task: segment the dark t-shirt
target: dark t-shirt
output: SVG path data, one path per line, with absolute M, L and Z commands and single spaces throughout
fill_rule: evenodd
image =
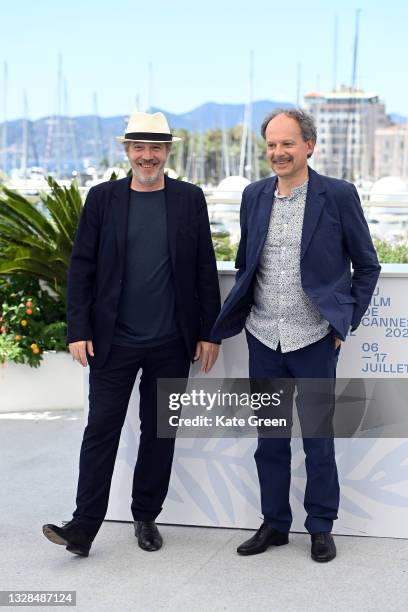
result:
M 167 218 L 165 189 L 149 192 L 131 191 L 130 196 L 124 281 L 120 301 L 113 343 L 120 346 L 139 347 L 155 346 L 180 336 L 176 319 L 174 282 L 172 273 L 167 234 Z

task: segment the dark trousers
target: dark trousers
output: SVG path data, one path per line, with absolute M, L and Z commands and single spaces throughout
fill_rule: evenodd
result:
M 330 333 L 322 339 L 304 348 L 286 353 L 269 348 L 247 332 L 247 337 L 249 352 L 249 374 L 250 378 L 310 379 L 314 378 L 329 379 L 335 379 L 338 354 L 334 345 L 334 334 Z M 303 445 L 307 478 L 304 501 L 304 505 L 307 515 L 305 526 L 309 533 L 330 532 L 338 511 L 339 501 L 339 487 L 333 438 L 303 437 Z M 275 438 L 267 438 L 259 437 L 255 458 L 260 486 L 262 511 L 265 521 L 281 532 L 289 532 L 293 520 L 289 501 L 289 494 L 291 474 L 291 449 L 289 437 Z M 308 402 L 304 402 L 298 388 L 297 408 L 300 422 L 307 420 Z
M 178 339 L 156 347 L 140 349 L 122 347 L 113 345 L 105 365 L 101 368 L 90 368 L 89 385 L 89 415 L 83 438 L 80 455 L 79 477 L 75 512 L 73 516 L 94 539 L 104 519 L 107 510 L 111 481 L 122 428 L 125 418 L 130 397 L 138 371 L 141 367 L 139 414 L 140 418 L 140 437 L 138 454 L 134 472 L 131 509 L 135 520 L 154 520 L 160 512 L 169 486 L 175 439 L 157 438 L 156 384 L 158 378 L 188 378 L 190 361 L 182 339 Z

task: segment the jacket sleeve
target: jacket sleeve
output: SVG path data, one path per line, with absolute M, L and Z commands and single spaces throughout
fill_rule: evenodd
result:
M 216 260 L 211 235 L 207 206 L 205 198 L 201 188 L 198 197 L 198 246 L 197 269 L 197 290 L 200 308 L 200 325 L 199 340 L 211 342 L 210 333 L 221 308 L 220 293 Z
M 93 187 L 87 196 L 81 215 L 73 246 L 70 262 L 68 276 L 67 317 L 67 343 L 92 339 L 92 331 L 90 321 L 90 311 L 93 298 L 99 236 L 99 217 L 97 203 L 97 196 Z
M 235 267 L 237 270 L 235 281 L 236 283 L 242 275 L 246 269 L 246 257 L 247 235 L 247 214 L 245 192 L 246 190 L 243 191 L 240 209 L 240 222 L 241 234 L 235 263 Z
M 343 226 L 343 241 L 351 260 L 353 269 L 351 293 L 356 300 L 351 326 L 353 331 L 357 328 L 369 304 L 381 270 L 373 243 L 356 188 L 352 185 L 345 183 L 348 193 L 344 193 L 342 200 L 339 207 Z

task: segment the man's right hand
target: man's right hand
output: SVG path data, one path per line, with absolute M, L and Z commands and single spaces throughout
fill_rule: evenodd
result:
M 87 360 L 86 353 L 93 357 L 94 356 L 93 345 L 92 340 L 84 340 L 82 341 L 77 341 L 69 344 L 69 350 L 72 358 L 82 364 L 83 367 L 86 367 L 88 364 Z

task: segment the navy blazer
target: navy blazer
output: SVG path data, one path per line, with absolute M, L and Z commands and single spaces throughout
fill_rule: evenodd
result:
M 320 175 L 309 168 L 309 179 L 305 207 L 301 243 L 300 262 L 301 282 L 304 291 L 325 319 L 330 323 L 338 337 L 344 340 L 351 325 L 353 331 L 357 328 L 372 296 L 381 269 L 377 257 L 356 189 L 352 183 Z M 225 302 L 212 331 L 212 337 L 217 340 L 238 334 L 243 328 L 253 302 L 253 285 L 259 260 L 267 234 L 277 180 L 277 176 L 258 181 L 246 187 L 243 193 L 240 213 L 241 237 L 236 260 L 236 282 Z
M 67 342 L 93 340 L 95 357 L 89 359 L 94 367 L 102 367 L 108 355 L 114 334 L 123 280 L 127 238 L 127 229 L 131 176 L 121 180 L 105 182 L 90 188 L 81 216 L 73 247 L 68 276 L 67 320 L 68 326 Z M 220 297 L 216 262 L 212 243 L 206 203 L 202 189 L 189 183 L 171 179 L 165 176 L 168 242 L 176 296 L 176 310 L 179 327 L 191 360 L 198 340 L 210 340 L 210 332 L 220 310 Z

